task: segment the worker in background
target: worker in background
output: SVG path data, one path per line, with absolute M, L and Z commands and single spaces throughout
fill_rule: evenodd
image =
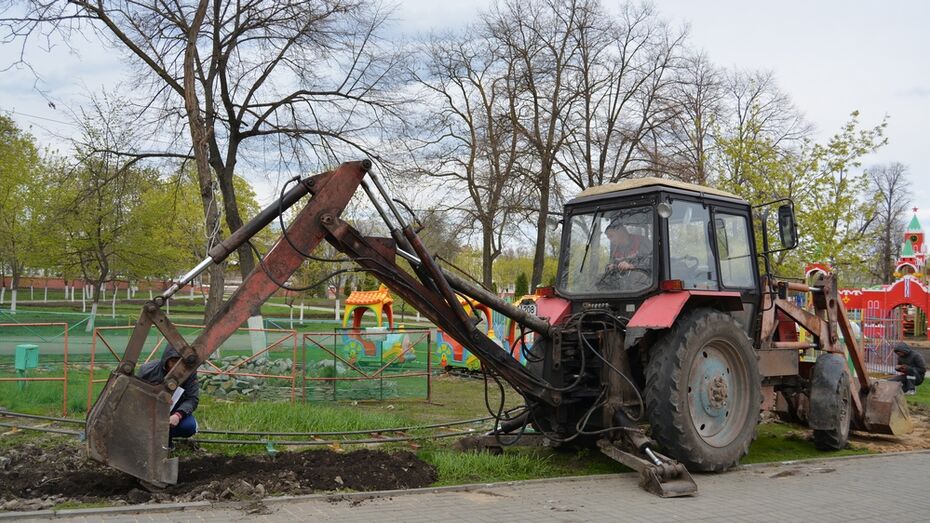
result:
M 199 404 L 199 383 L 196 370 L 181 385 L 182 392 L 179 397 L 173 399 L 173 403 L 168 420 L 169 424 L 169 448 L 174 448 L 173 439 L 177 437 L 184 438 L 193 436 L 197 431 L 197 422 L 193 415 Z M 140 379 L 153 384 L 162 383 L 168 373 L 180 359 L 180 354 L 170 345 L 165 348 L 160 361 L 144 363 L 140 368 L 137 375 Z
M 898 342 L 893 349 L 897 357 L 897 364 L 896 369 L 899 374 L 888 381 L 894 381 L 901 382 L 905 394 L 910 395 L 916 394 L 916 387 L 920 385 L 924 379 L 926 371 L 926 365 L 921 355 L 912 349 L 905 342 Z

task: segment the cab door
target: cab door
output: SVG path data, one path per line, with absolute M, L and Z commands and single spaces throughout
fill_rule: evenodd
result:
M 746 330 L 751 339 L 755 328 L 754 322 L 761 302 L 761 294 L 759 288 L 759 278 L 755 252 L 755 245 L 751 223 L 747 209 L 714 206 L 713 211 L 713 233 L 717 258 L 717 272 L 721 290 L 736 291 L 740 293 L 743 309 L 732 313 L 734 317 Z

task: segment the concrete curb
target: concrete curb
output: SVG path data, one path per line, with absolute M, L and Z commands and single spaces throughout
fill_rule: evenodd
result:
M 11 521 L 20 519 L 43 518 L 49 519 L 54 518 L 65 518 L 83 516 L 124 514 L 137 513 L 151 513 L 177 511 L 207 507 L 211 507 L 212 503 L 208 501 L 194 502 L 128 505 L 80 509 L 67 509 L 14 512 L 0 512 L 0 521 Z
M 621 478 L 635 473 L 623 473 L 571 476 L 491 483 L 477 483 L 436 487 L 362 492 L 336 492 L 288 496 L 263 497 L 260 502 L 268 505 L 281 503 L 319 500 L 328 501 L 345 501 L 377 499 L 422 494 L 436 494 L 450 492 L 466 492 L 486 489 L 524 485 L 571 482 L 590 480 Z M 251 501 L 233 502 L 221 502 L 199 501 L 195 502 L 132 505 L 79 509 L 44 510 L 21 512 L 0 512 L 0 521 L 10 521 L 34 518 L 63 518 L 101 515 L 152 513 L 192 510 L 207 508 L 222 508 L 237 507 Z M 891 457 L 918 454 L 930 454 L 930 449 L 872 454 L 818 458 L 742 465 L 732 470 L 750 470 L 765 467 L 777 467 L 806 464 Z M 714 473 L 705 474 L 695 473 L 698 477 Z

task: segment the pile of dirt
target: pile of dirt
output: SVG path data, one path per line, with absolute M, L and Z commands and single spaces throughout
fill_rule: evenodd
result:
M 909 409 L 914 428 L 912 433 L 899 436 L 890 436 L 857 432 L 853 432 L 850 439 L 857 446 L 879 453 L 921 450 L 930 448 L 930 408 L 918 405 L 908 404 Z
M 361 491 L 425 487 L 437 480 L 435 468 L 406 451 L 388 452 L 369 450 L 341 453 L 324 450 L 279 453 L 273 456 L 243 456 L 233 457 L 203 454 L 180 458 L 178 484 L 156 493 L 145 491 L 135 478 L 85 459 L 81 450 L 69 444 L 48 448 L 29 444 L 4 451 L 0 458 L 0 510 L 33 510 L 50 507 L 62 502 L 108 502 L 113 504 L 180 501 L 259 499 L 266 496 L 341 490 Z

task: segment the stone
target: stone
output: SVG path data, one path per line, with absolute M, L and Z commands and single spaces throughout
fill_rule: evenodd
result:
M 139 504 L 147 502 L 151 499 L 151 495 L 149 492 L 134 488 L 127 493 L 127 500 L 132 504 Z

